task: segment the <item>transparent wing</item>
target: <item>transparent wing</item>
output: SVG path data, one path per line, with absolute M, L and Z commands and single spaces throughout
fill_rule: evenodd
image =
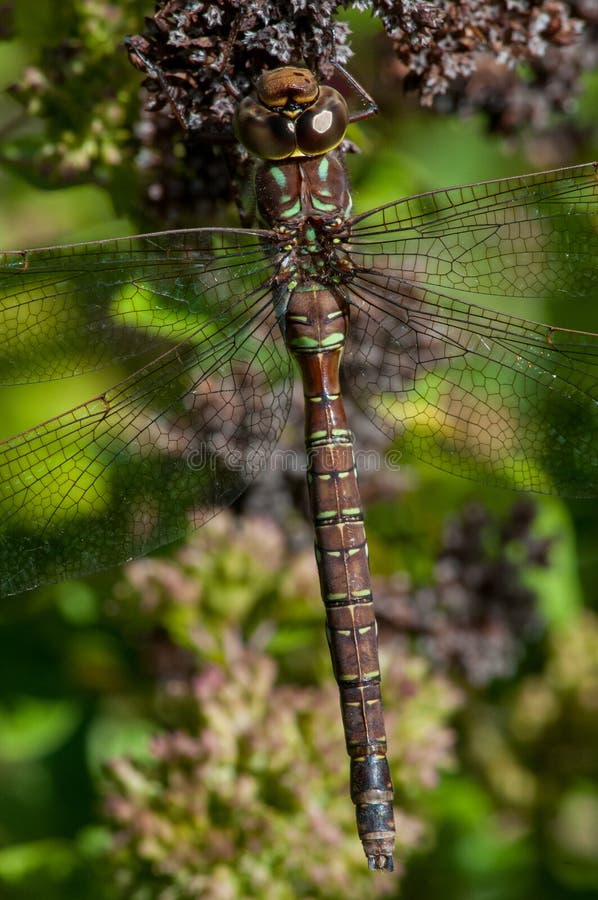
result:
M 197 331 L 198 324 L 228 315 L 233 295 L 241 295 L 257 282 L 265 280 L 271 270 L 257 232 L 229 229 L 213 230 L 208 228 L 151 234 L 82 244 L 0 253 L 0 384 L 12 384 L 48 380 L 99 369 L 121 360 L 146 354 L 150 357 L 167 348 L 167 341 L 180 340 Z
M 358 403 L 383 432 L 414 454 L 452 472 L 489 483 L 529 490 L 584 496 L 598 493 L 598 336 L 592 332 L 530 322 L 519 315 L 535 299 L 544 299 L 543 311 L 560 323 L 595 315 L 598 284 L 598 239 L 595 216 L 598 211 L 598 185 L 593 165 L 441 191 L 384 207 L 355 220 L 351 241 L 351 260 L 358 269 L 349 289 L 354 309 L 346 370 Z
M 186 304 L 193 307 L 195 328 L 187 317 L 183 339 L 173 343 L 110 390 L 62 415 L 0 444 L 0 584 L 5 595 L 39 584 L 101 569 L 141 554 L 183 535 L 190 528 L 198 526 L 238 495 L 261 468 L 283 429 L 290 403 L 291 367 L 273 311 L 269 278 L 263 280 L 264 260 L 249 271 L 244 262 L 236 275 L 224 270 L 224 255 L 215 271 L 203 251 L 199 281 Z M 160 296 L 167 296 L 164 284 L 183 290 L 168 266 Z M 220 250 L 229 237 L 224 232 L 210 235 Z M 160 281 L 159 272 L 149 268 L 154 288 Z M 135 297 L 144 274 L 135 275 Z M 191 272 L 183 271 L 183 280 L 190 284 Z M 167 325 L 168 336 L 180 334 Z
M 474 297 L 494 298 L 494 305 L 522 299 L 553 299 L 571 317 L 578 299 L 594 298 L 598 282 L 598 236 L 595 217 L 598 212 L 598 163 L 457 187 L 423 194 L 381 207 L 353 220 L 349 254 L 357 266 L 367 271 L 374 269 L 395 272 L 410 281 L 468 301 Z

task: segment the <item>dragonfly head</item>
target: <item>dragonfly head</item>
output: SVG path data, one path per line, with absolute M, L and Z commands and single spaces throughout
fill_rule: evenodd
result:
M 289 66 L 263 72 L 256 85 L 256 97 L 247 97 L 238 105 L 233 124 L 237 139 L 254 155 L 269 160 L 279 160 L 294 157 L 323 155 L 336 147 L 343 139 L 349 119 L 348 108 L 343 96 L 336 90 L 328 86 L 320 86 L 312 72 L 304 68 Z

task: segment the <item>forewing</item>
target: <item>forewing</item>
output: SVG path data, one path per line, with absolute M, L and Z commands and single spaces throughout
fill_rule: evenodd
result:
M 168 347 L 168 342 L 179 341 L 196 333 L 199 327 L 228 317 L 235 297 L 240 297 L 268 280 L 271 270 L 259 233 L 232 229 L 192 229 L 24 251 L 11 251 L 0 254 L 0 384 L 11 384 L 41 381 L 85 373 L 135 356 L 145 362 Z
M 350 287 L 353 313 L 346 368 L 358 403 L 388 437 L 401 436 L 401 447 L 442 468 L 489 483 L 524 489 L 584 496 L 598 493 L 598 335 L 530 321 L 511 311 L 522 312 L 532 299 L 548 299 L 547 311 L 562 310 L 564 320 L 575 319 L 583 300 L 594 301 L 598 283 L 598 244 L 594 217 L 598 209 L 595 166 L 583 167 L 443 191 L 391 205 L 356 220 L 351 239 L 351 259 L 357 270 Z

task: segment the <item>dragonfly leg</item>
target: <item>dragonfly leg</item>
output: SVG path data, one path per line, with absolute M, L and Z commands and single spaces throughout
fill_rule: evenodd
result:
M 357 111 L 351 111 L 349 115 L 349 120 L 351 123 L 375 116 L 378 112 L 378 107 L 375 101 L 357 80 L 339 63 L 335 61 L 334 67 L 344 80 L 355 92 L 360 97 L 364 104 L 364 109 Z

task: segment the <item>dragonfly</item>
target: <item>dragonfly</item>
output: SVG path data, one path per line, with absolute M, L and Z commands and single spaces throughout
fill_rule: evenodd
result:
M 285 426 L 297 371 L 303 384 L 308 484 L 327 634 L 340 698 L 358 832 L 371 869 L 393 869 L 393 793 L 385 737 L 375 615 L 352 433 L 343 400 L 348 393 L 385 436 L 408 452 L 456 474 L 504 487 L 591 497 L 598 489 L 598 335 L 575 327 L 584 301 L 595 303 L 598 281 L 598 167 L 596 163 L 429 192 L 354 215 L 344 155 L 346 129 L 352 117 L 343 94 L 300 65 L 264 71 L 251 94 L 238 104 L 234 125 L 237 138 L 255 158 L 256 227 L 188 229 L 0 254 L 0 381 L 6 385 L 60 379 L 119 364 L 123 375 L 94 398 L 0 443 L 0 586 L 6 595 L 116 565 L 177 539 L 233 502 L 264 467 Z M 539 306 L 551 312 L 551 325 L 520 315 Z

